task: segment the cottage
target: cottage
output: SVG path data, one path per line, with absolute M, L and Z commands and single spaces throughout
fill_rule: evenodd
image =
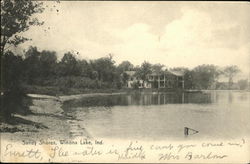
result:
M 137 79 L 135 75 L 135 71 L 126 71 L 124 72 L 128 75 L 127 86 L 125 87 L 132 88 L 133 87 L 133 83 L 137 82 Z
M 151 88 L 184 88 L 184 77 L 183 79 L 184 74 L 180 72 L 174 71 L 163 71 L 165 72 L 157 73 L 153 73 L 148 76 L 148 80 L 151 84 Z
M 151 88 L 151 85 L 149 83 L 145 82 L 143 84 L 143 80 L 142 80 L 135 76 L 136 71 L 126 71 L 124 72 L 128 75 L 127 86 L 125 87 L 129 88 L 133 88 L 133 85 L 136 84 L 138 85 L 138 88 Z
M 128 76 L 127 85 L 128 88 L 133 88 L 133 84 L 137 83 L 139 88 L 179 88 L 184 88 L 184 77 L 183 79 L 184 74 L 180 72 L 176 71 L 165 71 L 160 73 L 154 72 L 147 76 L 147 80 L 143 82 L 144 81 L 135 76 L 135 71 L 127 71 L 125 72 Z

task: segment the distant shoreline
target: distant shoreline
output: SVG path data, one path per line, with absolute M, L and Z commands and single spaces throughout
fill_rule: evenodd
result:
M 201 92 L 220 91 L 225 91 L 244 92 L 250 92 L 249 90 L 181 90 L 175 91 L 171 90 L 165 91 L 167 90 L 146 89 L 135 90 L 131 89 L 127 90 L 122 89 L 120 90 L 112 90 L 112 92 L 95 92 L 79 93 L 75 94 L 55 95 L 44 94 L 36 93 L 32 93 L 26 94 L 30 97 L 36 99 L 36 98 L 41 99 L 54 99 L 54 100 L 62 102 L 75 99 L 80 99 L 85 97 L 104 96 L 115 95 L 132 94 L 139 93 L 144 94 L 153 93 L 151 94 L 166 93 L 194 93 Z M 99 91 L 103 91 L 105 90 L 101 90 Z
M 102 89 L 91 89 L 71 88 L 61 88 L 54 86 L 24 86 L 24 89 L 25 93 L 32 94 L 37 94 L 55 96 L 64 96 L 79 95 L 86 94 L 91 96 L 92 95 L 104 94 L 125 93 L 134 93 L 143 92 L 147 93 L 154 92 L 178 93 L 185 92 L 193 92 L 212 91 L 250 91 L 250 90 L 222 90 L 216 89 L 218 90 L 210 89 L 184 89 L 186 90 L 180 89 L 175 89 L 159 88 L 161 89 L 155 88 L 141 88 L 137 89 L 127 88 L 116 89 L 112 88 Z
M 2 137 L 6 139 L 11 139 L 18 140 L 21 138 L 29 138 L 36 139 L 40 137 L 44 138 L 48 137 L 47 135 L 50 134 L 49 137 L 52 138 L 57 138 L 57 134 L 61 131 L 65 132 L 60 134 L 59 138 L 68 138 L 70 137 L 68 133 L 65 133 L 71 131 L 71 128 L 67 121 L 70 121 L 75 119 L 70 117 L 66 116 L 61 106 L 66 101 L 75 100 L 87 97 L 102 96 L 118 95 L 129 94 L 137 94 L 135 93 L 144 94 L 153 94 L 153 93 L 157 94 L 172 93 L 170 92 L 154 92 L 151 90 L 142 90 L 138 91 L 131 90 L 134 92 L 117 92 L 120 90 L 116 90 L 116 92 L 104 93 L 87 93 L 67 95 L 54 96 L 43 94 L 27 94 L 27 96 L 31 98 L 33 103 L 30 107 L 32 113 L 26 115 L 14 114 L 14 120 L 16 120 L 16 125 L 5 123 L 1 123 L 0 128 Z M 241 90 L 200 90 L 199 92 L 221 91 L 225 91 L 242 92 Z M 83 137 L 90 137 L 89 133 L 85 127 L 82 130 Z M 194 93 L 198 90 L 186 90 L 181 93 Z M 61 125 L 59 129 L 57 125 Z M 250 91 L 242 91 L 244 92 L 248 92 Z M 12 134 L 15 133 L 15 135 Z

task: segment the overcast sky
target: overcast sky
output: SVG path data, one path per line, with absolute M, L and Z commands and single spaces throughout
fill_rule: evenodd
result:
M 145 60 L 151 63 L 161 63 L 168 67 L 183 66 L 191 68 L 201 64 L 213 64 L 223 66 L 235 64 L 239 66 L 245 75 L 249 75 L 250 65 L 250 3 L 244 2 L 239 3 L 233 2 L 169 2 L 133 2 L 129 1 L 125 2 L 119 1 L 101 2 L 61 1 L 60 3 L 52 2 L 43 2 L 46 9 L 43 13 L 37 16 L 41 20 L 45 21 L 44 25 L 39 27 L 33 27 L 28 31 L 24 35 L 34 40 L 25 43 L 20 47 L 25 48 L 31 45 L 36 46 L 40 49 L 55 50 L 60 57 L 66 52 L 71 50 L 79 53 L 79 58 L 89 59 L 93 59 L 105 56 L 112 53 L 117 64 L 124 60 L 128 60 L 135 65 L 139 65 Z

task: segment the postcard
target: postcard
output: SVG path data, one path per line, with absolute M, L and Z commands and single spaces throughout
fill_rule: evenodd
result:
M 0 132 L 1 162 L 24 162 L 105 163 L 250 163 L 250 157 L 250 28 L 250 2 L 199 2 L 149 1 L 67 1 L 63 0 L 49 1 L 18 0 L 2 0 L 1 5 L 1 95 Z

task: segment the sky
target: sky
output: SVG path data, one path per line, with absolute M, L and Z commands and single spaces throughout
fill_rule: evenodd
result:
M 52 50 L 57 52 L 60 59 L 65 52 L 72 51 L 81 59 L 94 59 L 106 56 L 111 53 L 118 64 L 125 60 L 129 61 L 135 65 L 140 65 L 144 60 L 154 64 L 159 63 L 166 65 L 168 67 L 174 67 L 183 66 L 191 69 L 198 65 L 205 64 L 213 64 L 223 67 L 229 65 L 237 65 L 242 71 L 241 76 L 250 76 L 250 3 L 246 2 L 186 2 L 142 1 L 138 2 L 126 1 L 96 1 L 92 2 L 88 1 L 60 1 L 60 3 L 54 2 L 44 2 L 45 11 L 41 14 L 35 15 L 38 19 L 44 21 L 44 25 L 37 27 L 33 27 L 21 35 L 33 39 L 19 46 L 20 49 L 26 49 L 30 46 L 36 46 L 40 49 Z

